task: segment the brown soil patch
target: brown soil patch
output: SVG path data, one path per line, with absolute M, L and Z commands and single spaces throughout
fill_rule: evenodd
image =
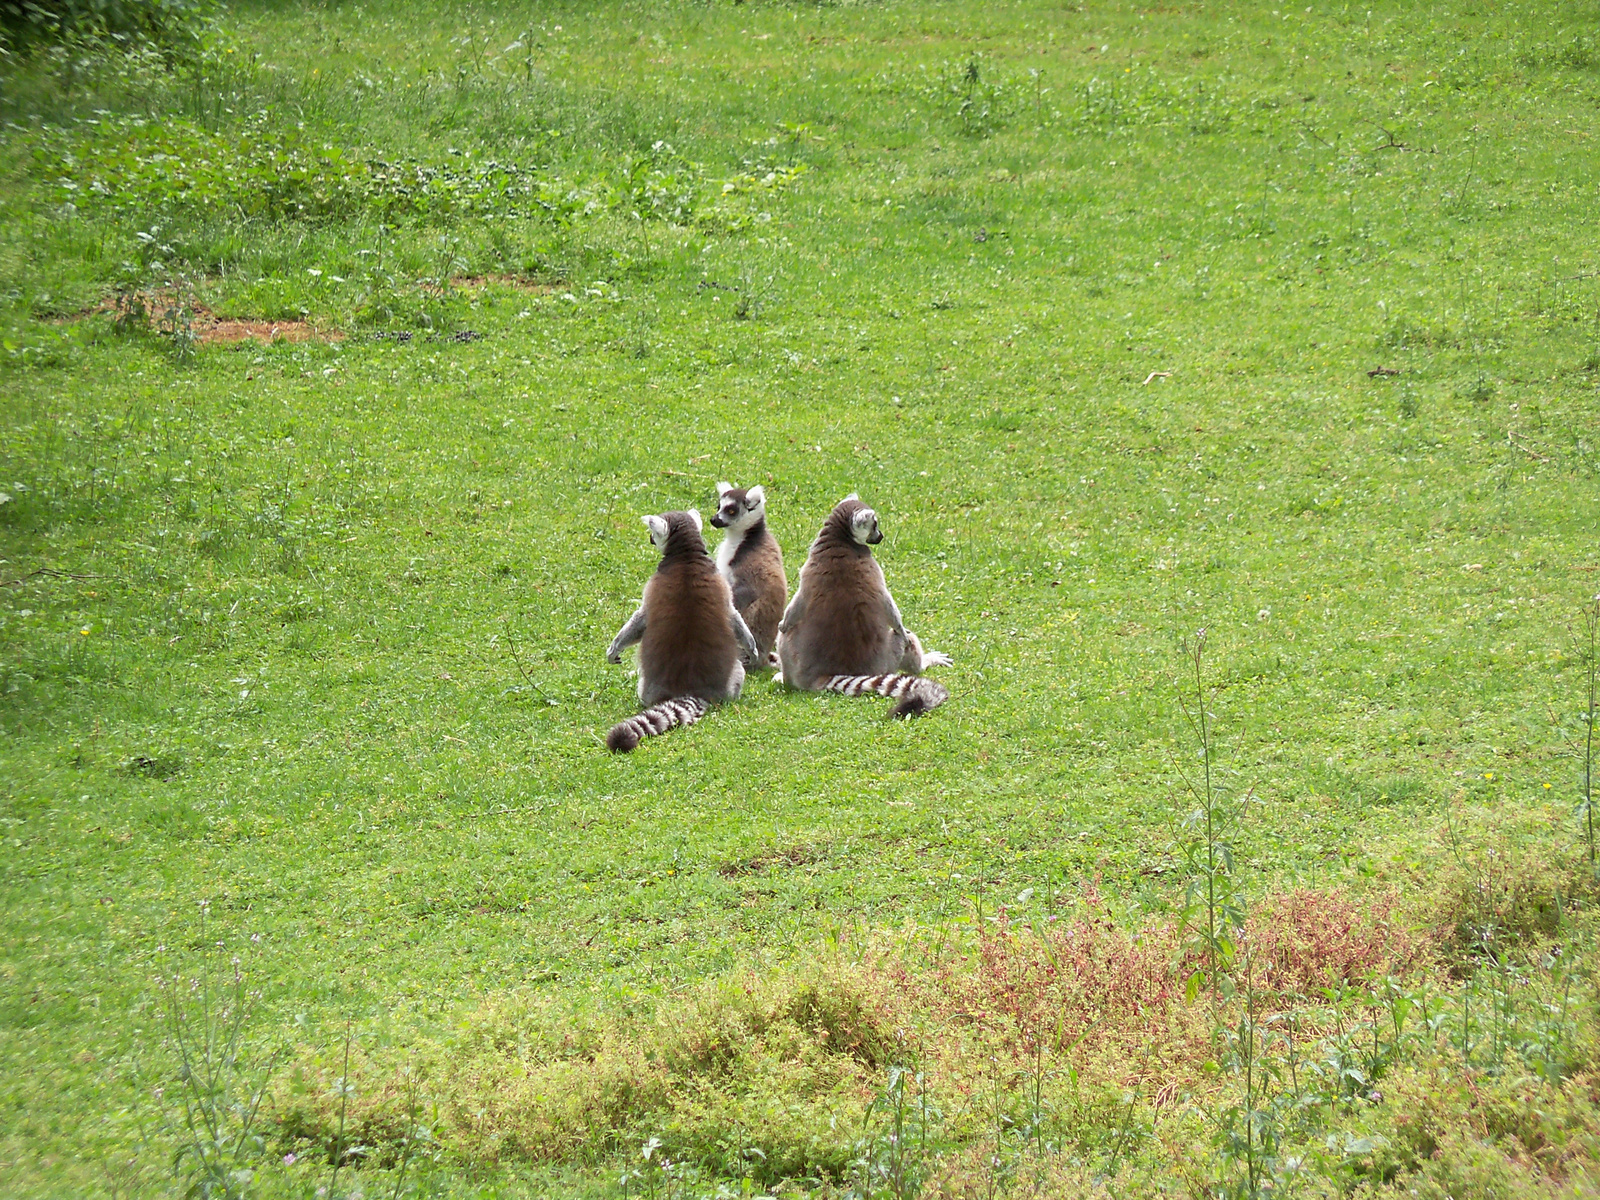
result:
M 300 319 L 286 319 L 273 321 L 219 317 L 207 307 L 196 304 L 190 310 L 189 327 L 197 345 L 234 344 L 252 340 L 264 344 L 280 341 L 296 343 L 314 340 L 329 342 L 342 342 L 346 335 L 338 330 L 319 327 Z M 57 322 L 63 324 L 101 313 L 120 315 L 133 307 L 135 301 L 141 303 L 151 328 L 159 332 L 171 332 L 173 315 L 181 306 L 181 300 L 168 291 L 152 291 L 133 297 L 113 296 Z
M 202 345 L 217 344 L 233 344 L 251 340 L 266 344 L 278 341 L 299 343 L 310 340 L 337 342 L 344 340 L 345 334 L 337 330 L 321 329 L 300 320 L 273 321 L 245 320 L 219 318 L 206 310 L 197 308 L 194 313 L 192 328 L 196 342 Z
M 726 877 L 734 877 L 763 872 L 774 867 L 794 867 L 808 865 L 825 857 L 825 851 L 811 846 L 797 846 L 763 853 L 744 860 L 724 863 L 718 869 L 720 874 Z

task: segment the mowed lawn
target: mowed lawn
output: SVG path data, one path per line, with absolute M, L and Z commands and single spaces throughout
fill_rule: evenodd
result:
M 452 1023 L 487 997 L 513 993 L 614 1012 L 723 973 L 890 928 L 1068 909 L 1091 881 L 1129 925 L 1182 905 L 1181 821 L 1196 744 L 1179 708 L 1183 638 L 1204 627 L 1223 787 L 1249 797 L 1231 834 L 1247 894 L 1294 886 L 1404 886 L 1453 813 L 1531 814 L 1562 845 L 1580 838 L 1580 608 L 1600 590 L 1600 271 L 1593 234 L 1600 51 L 1583 5 L 1181 8 L 1086 4 L 413 5 L 374 3 L 230 6 L 204 68 L 56 73 L 0 62 L 0 325 L 0 836 L 0 1188 L 12 1195 L 92 1194 L 133 1136 L 131 1064 L 155 1061 L 163 1035 L 151 985 L 174 949 L 220 939 L 259 989 L 261 1036 L 336 1051 L 348 1023 L 371 1042 Z M 880 513 L 879 559 L 910 628 L 951 657 L 951 702 L 921 721 L 889 722 L 886 701 L 789 694 L 754 676 L 739 702 L 614 758 L 604 732 L 636 708 L 631 677 L 602 658 L 655 562 L 640 514 L 714 504 L 717 480 L 764 485 L 792 584 L 822 517 L 852 490 Z M 184 304 L 227 318 L 308 322 L 310 340 L 174 345 L 196 320 Z M 449 198 L 404 201 L 329 157 L 420 166 Z M 249 212 L 277 175 L 259 144 L 297 155 L 305 195 Z M 119 289 L 175 308 L 128 334 L 98 304 Z M 507 199 L 505 162 L 547 181 L 541 200 Z

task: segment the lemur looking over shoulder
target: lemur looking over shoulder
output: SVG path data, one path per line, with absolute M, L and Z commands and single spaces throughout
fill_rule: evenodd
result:
M 693 509 L 642 518 L 663 557 L 645 587 L 641 605 L 614 638 L 605 654 L 609 662 L 620 663 L 622 649 L 638 642 L 639 700 L 645 711 L 614 726 L 607 738 L 607 747 L 616 752 L 632 751 L 644 737 L 664 733 L 676 725 L 691 725 L 705 713 L 709 704 L 732 699 L 740 694 L 747 664 L 759 662 L 757 647 L 744 621 L 734 607 L 731 592 L 712 563 L 703 540 L 700 514 Z
M 717 570 L 732 591 L 734 605 L 749 627 L 759 652 L 758 666 L 771 665 L 769 661 L 787 598 L 787 583 L 781 550 L 765 521 L 764 489 L 760 485 L 741 490 L 726 482 L 718 482 L 719 509 L 710 524 L 728 530 L 716 553 Z
M 903 717 L 923 713 L 943 703 L 950 693 L 942 684 L 919 676 L 928 667 L 952 662 L 946 654 L 924 651 L 917 637 L 906 628 L 870 547 L 883 540 L 876 513 L 852 493 L 835 507 L 823 525 L 800 572 L 798 588 L 780 623 L 778 647 L 783 683 L 802 690 L 830 690 L 849 695 L 876 693 L 900 700 L 892 715 Z

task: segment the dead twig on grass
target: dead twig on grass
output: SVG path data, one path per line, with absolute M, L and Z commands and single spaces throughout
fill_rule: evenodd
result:
M 1550 457 L 1539 453 L 1530 446 L 1519 440 L 1519 435 L 1512 429 L 1508 427 L 1507 436 L 1509 445 L 1524 452 L 1534 459 L 1542 463 L 1548 463 L 1552 461 Z
M 1375 149 L 1393 149 L 1403 151 L 1408 151 L 1412 149 L 1408 144 L 1399 141 L 1393 131 L 1374 120 L 1367 118 L 1362 118 L 1361 123 L 1369 124 L 1381 131 L 1387 138 L 1386 142 L 1375 147 Z
M 0 582 L 0 586 L 11 587 L 18 587 L 35 578 L 48 578 L 78 581 L 84 581 L 105 578 L 101 575 L 90 573 L 78 573 L 66 572 L 46 567 L 42 567 L 17 578 Z
M 548 706 L 558 706 L 558 702 L 546 694 L 534 680 L 532 673 L 522 660 L 519 644 L 508 620 L 504 624 L 507 648 L 514 665 L 526 684 L 545 701 Z
M 1332 149 L 1333 145 L 1320 136 L 1310 124 L 1302 120 L 1296 120 L 1294 123 L 1302 128 L 1307 134 L 1325 147 Z

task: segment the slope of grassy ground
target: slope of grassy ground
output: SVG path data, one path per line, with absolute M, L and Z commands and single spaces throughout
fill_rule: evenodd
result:
M 337 1057 L 349 1021 L 373 1047 L 443 1036 L 477 1009 L 524 1005 L 612 1022 L 711 978 L 910 924 L 966 937 L 1003 903 L 1012 922 L 1097 910 L 1130 930 L 1182 907 L 1191 737 L 1179 710 L 1180 639 L 1204 625 L 1224 788 L 1245 796 L 1228 830 L 1245 894 L 1434 887 L 1446 820 L 1469 809 L 1539 832 L 1537 859 L 1567 862 L 1577 844 L 1583 661 L 1572 631 L 1600 579 L 1600 292 L 1591 233 L 1599 53 L 1580 5 L 1200 10 L 1035 4 L 418 6 L 380 3 L 231 7 L 201 61 L 180 66 L 83 47 L 2 66 L 0 150 L 0 572 L 4 934 L 0 936 L 0 1177 L 10 1195 L 92 1192 L 158 1117 L 130 1074 L 160 1060 L 166 1027 L 151 979 L 206 937 L 246 960 L 260 1036 Z M 717 479 L 761 484 L 792 575 L 827 508 L 857 489 L 884 520 L 879 557 L 910 627 L 953 658 L 951 703 L 922 722 L 887 723 L 881 703 L 783 694 L 757 679 L 738 704 L 619 759 L 603 752 L 605 728 L 634 708 L 630 681 L 601 657 L 653 565 L 639 514 L 710 503 Z M 626 1104 L 568 1162 L 545 1188 L 613 1187 L 610 1159 L 653 1134 Z M 431 1186 L 515 1190 L 526 1155 L 467 1152 L 446 1144 Z M 310 341 L 192 346 L 195 310 L 320 330 Z

